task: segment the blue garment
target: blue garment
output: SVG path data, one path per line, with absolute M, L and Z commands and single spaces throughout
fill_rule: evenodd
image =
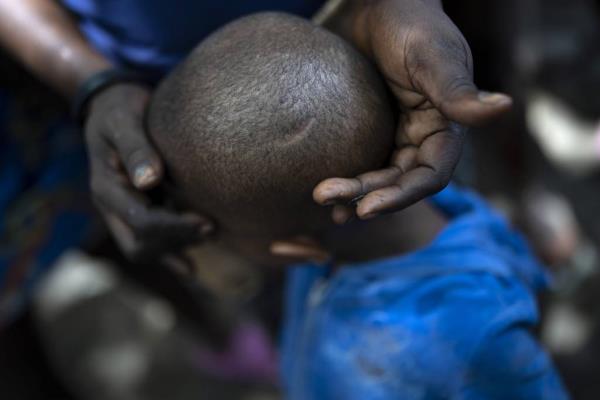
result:
M 531 254 L 523 240 L 476 195 L 450 187 L 431 199 L 450 219 L 449 224 L 428 247 L 408 255 L 344 267 L 328 277 L 330 270 L 321 266 L 303 265 L 294 268 L 288 276 L 285 320 L 282 347 L 282 367 L 284 384 L 288 397 L 293 400 L 475 399 L 564 399 L 568 397 L 550 359 L 528 330 L 539 321 L 534 292 L 547 286 L 548 280 L 542 268 Z
M 223 1 L 189 0 L 62 0 L 64 5 L 79 17 L 81 31 L 93 45 L 118 65 L 124 65 L 153 72 L 164 73 L 179 61 L 208 34 L 230 21 L 244 15 L 260 11 L 283 11 L 308 17 L 317 11 L 323 0 L 238 0 Z

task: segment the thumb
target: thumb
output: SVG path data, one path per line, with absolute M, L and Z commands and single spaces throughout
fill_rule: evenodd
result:
M 130 180 L 137 189 L 143 190 L 151 188 L 157 185 L 163 177 L 163 165 L 161 159 L 147 136 L 140 118 L 132 115 L 128 121 L 122 121 L 120 125 L 112 127 L 113 133 L 109 136 L 113 138 L 113 144 L 128 174 Z
M 509 111 L 512 105 L 512 100 L 510 96 L 500 93 L 491 93 L 479 90 L 474 83 L 470 67 L 470 54 L 449 56 L 447 50 L 436 56 L 437 51 L 433 51 L 427 59 L 424 66 L 418 76 L 418 83 L 425 95 L 442 114 L 449 120 L 468 126 L 478 126 L 484 124 Z

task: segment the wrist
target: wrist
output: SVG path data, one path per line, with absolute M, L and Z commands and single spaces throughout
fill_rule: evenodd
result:
M 106 69 L 92 75 L 85 81 L 79 87 L 72 104 L 72 110 L 73 116 L 77 122 L 83 125 L 90 109 L 96 106 L 104 93 L 116 87 L 126 86 L 127 87 L 134 87 L 139 90 L 140 86 L 145 87 L 148 83 L 148 79 L 142 75 L 130 71 L 119 69 Z M 148 91 L 144 88 L 144 92 Z

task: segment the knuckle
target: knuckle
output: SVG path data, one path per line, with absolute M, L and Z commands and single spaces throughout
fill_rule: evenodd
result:
M 442 94 L 445 99 L 456 93 L 459 93 L 465 91 L 469 91 L 473 89 L 473 83 L 471 77 L 465 74 L 461 74 L 453 77 L 443 84 L 442 89 Z
M 127 123 L 133 119 L 132 114 L 130 111 L 122 107 L 112 106 L 109 110 L 109 118 L 108 120 L 114 124 L 122 124 Z
M 135 166 L 140 162 L 144 161 L 152 163 L 151 157 L 145 145 L 139 144 L 138 143 L 138 147 L 129 149 L 121 154 L 123 161 L 128 168 Z
M 105 120 L 107 133 L 111 140 L 115 142 L 120 142 L 125 137 L 126 131 L 128 136 L 135 133 L 133 129 L 128 129 L 132 124 L 132 117 L 130 113 L 119 107 L 111 107 L 109 111 Z

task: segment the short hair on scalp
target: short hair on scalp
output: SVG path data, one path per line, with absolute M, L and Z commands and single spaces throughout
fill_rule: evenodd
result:
M 239 19 L 216 31 L 200 44 L 159 86 L 150 104 L 147 123 L 151 136 L 158 148 L 176 185 L 184 194 L 188 206 L 211 216 L 218 222 L 220 230 L 254 235 L 288 235 L 309 232 L 329 221 L 329 210 L 316 205 L 312 199 L 312 190 L 321 180 L 331 177 L 349 177 L 383 166 L 388 157 L 393 143 L 393 117 L 384 85 L 371 64 L 344 40 L 302 18 L 280 13 L 260 13 Z

